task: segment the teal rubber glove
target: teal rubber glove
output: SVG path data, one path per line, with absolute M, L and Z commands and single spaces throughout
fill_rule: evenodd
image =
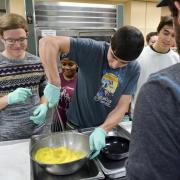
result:
M 106 143 L 105 144 L 105 139 L 107 135 L 107 132 L 103 129 L 99 127 L 95 129 L 91 134 L 89 138 L 89 141 L 90 149 L 93 153 L 94 152 L 91 156 L 90 159 L 92 159 L 96 157 L 100 152 L 101 149 L 105 147 Z
M 32 95 L 31 89 L 25 88 L 18 88 L 12 92 L 8 94 L 8 104 L 11 105 L 17 103 L 24 102 L 27 98 L 27 97 Z
M 45 88 L 44 91 L 44 95 L 48 101 L 48 105 L 50 108 L 56 106 L 54 105 L 58 104 L 60 96 L 60 87 L 58 87 L 52 84 L 48 83 Z
M 48 108 L 46 104 L 40 104 L 35 110 L 33 113 L 33 116 L 30 116 L 30 120 L 31 120 L 36 124 L 41 124 L 45 122 L 46 115 Z

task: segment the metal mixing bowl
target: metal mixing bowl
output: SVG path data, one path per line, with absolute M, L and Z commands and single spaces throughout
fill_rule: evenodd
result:
M 86 135 L 80 133 L 72 132 L 60 132 L 58 133 L 53 133 L 44 138 L 41 139 L 33 145 L 30 152 L 30 156 L 32 160 L 40 166 L 42 167 L 48 172 L 52 174 L 59 175 L 66 175 L 71 174 L 75 172 L 81 168 L 86 162 L 87 161 L 90 154 L 89 139 L 90 138 Z M 36 152 L 39 148 L 48 147 L 61 147 L 59 146 L 64 146 L 75 151 L 81 151 L 85 152 L 86 156 L 74 161 L 66 163 L 60 164 L 46 164 L 36 161 L 34 158 Z

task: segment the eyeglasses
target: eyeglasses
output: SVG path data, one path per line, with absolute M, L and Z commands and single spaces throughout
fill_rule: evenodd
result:
M 7 45 L 13 45 L 17 42 L 21 44 L 22 45 L 26 43 L 28 38 L 26 37 L 21 37 L 23 38 L 15 39 L 10 38 L 6 39 L 3 39 Z

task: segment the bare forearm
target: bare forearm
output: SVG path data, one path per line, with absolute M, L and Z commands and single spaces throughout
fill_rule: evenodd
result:
M 48 79 L 48 82 L 58 87 L 60 86 L 60 80 L 58 70 L 56 66 L 57 66 L 57 64 L 55 65 L 50 63 L 50 61 L 46 61 L 48 62 L 43 64 L 45 71 L 46 74 Z M 46 68 L 49 67 L 48 69 Z
M 123 109 L 125 110 L 121 109 L 121 111 L 117 106 L 114 110 L 109 113 L 105 121 L 100 127 L 104 129 L 104 130 L 108 132 L 109 131 L 113 129 L 120 121 L 121 123 L 121 119 L 122 120 L 124 116 L 127 111 L 127 109 Z
M 130 103 L 131 101 L 131 95 L 122 95 L 122 96 L 119 101 L 115 108 L 109 113 L 106 119 L 102 125 L 99 126 L 105 130 L 105 131 L 109 131 L 113 128 L 120 122 L 121 122 L 126 112 L 128 112 Z
M 40 58 L 45 70 L 45 72 L 47 76 L 49 82 L 57 86 L 60 86 L 60 81 L 58 71 L 56 60 L 58 56 L 59 52 L 59 49 L 57 45 L 53 43 L 54 41 L 53 37 L 46 37 L 48 38 L 44 38 L 39 41 L 39 50 Z
M 40 104 L 48 104 L 48 102 L 46 98 L 44 97 L 46 96 L 41 96 L 40 100 Z
M 57 64 L 57 58 L 59 55 L 59 53 L 68 53 L 70 48 L 70 37 L 60 36 L 49 37 L 51 36 L 40 39 L 39 44 L 39 50 L 40 58 L 44 67 L 45 71 L 46 74 L 50 83 L 56 86 L 60 86 L 60 81 Z
M 0 98 L 0 110 L 1 110 L 7 107 L 8 105 L 8 96 L 4 96 Z

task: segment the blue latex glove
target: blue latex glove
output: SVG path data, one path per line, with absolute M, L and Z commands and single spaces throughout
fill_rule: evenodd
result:
M 44 91 L 44 95 L 48 101 L 48 105 L 50 108 L 56 106 L 54 105 L 58 104 L 60 96 L 60 87 L 58 87 L 52 84 L 48 83 L 45 88 Z
M 100 152 L 101 149 L 104 148 L 106 143 L 105 144 L 105 139 L 107 135 L 107 132 L 103 129 L 99 127 L 95 129 L 91 134 L 89 138 L 89 141 L 90 149 L 93 153 L 94 152 L 91 156 L 90 159 L 92 159 L 96 157 Z
M 18 88 L 12 92 L 8 94 L 8 104 L 11 105 L 17 103 L 24 102 L 27 98 L 27 97 L 32 95 L 31 89 L 25 88 Z
M 36 124 L 41 124 L 45 122 L 46 115 L 48 108 L 46 104 L 40 104 L 35 110 L 33 113 L 33 116 L 30 116 L 30 120 L 31 120 Z

